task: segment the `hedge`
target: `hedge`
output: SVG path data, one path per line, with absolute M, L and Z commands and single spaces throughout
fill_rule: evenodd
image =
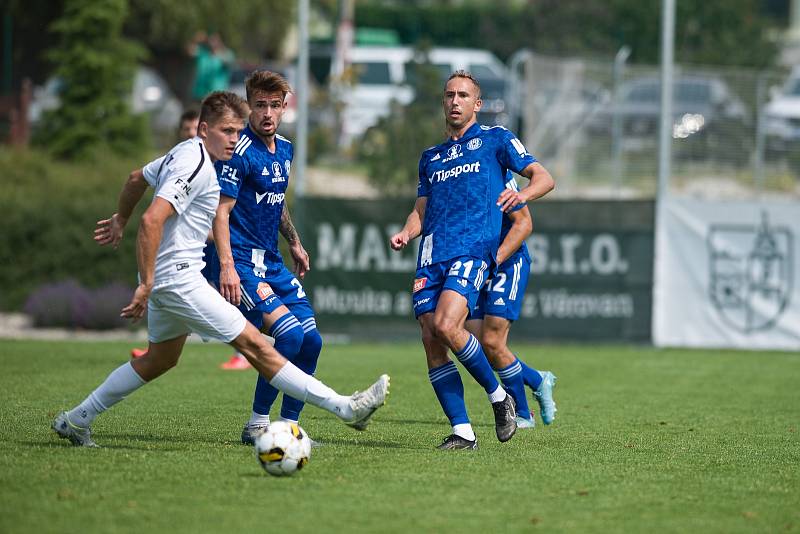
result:
M 43 152 L 0 148 L 0 166 L 3 170 L 0 199 L 0 310 L 19 310 L 29 294 L 42 285 L 73 279 L 89 289 L 99 288 L 115 282 L 136 287 L 135 234 L 141 213 L 148 203 L 143 200 L 130 222 L 122 243 L 117 250 L 97 246 L 92 239 L 96 221 L 108 217 L 115 211 L 119 192 L 130 171 L 141 166 L 151 158 L 144 156 L 138 161 L 98 156 L 93 163 L 75 164 L 53 160 Z

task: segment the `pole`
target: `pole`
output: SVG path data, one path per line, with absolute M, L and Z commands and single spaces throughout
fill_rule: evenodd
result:
M 620 111 L 621 105 L 621 96 L 620 87 L 623 81 L 626 62 L 631 53 L 631 48 L 625 44 L 618 51 L 615 57 L 613 68 L 613 98 L 614 112 L 612 116 L 612 134 L 613 180 L 615 192 L 619 196 L 621 193 L 623 168 L 622 161 L 622 119 Z
M 663 198 L 668 192 L 671 170 L 671 145 L 673 130 L 672 105 L 673 101 L 674 57 L 675 7 L 675 0 L 662 0 L 662 39 L 661 62 L 661 105 L 659 151 L 658 180 L 656 195 L 657 201 Z
M 295 195 L 299 198 L 305 197 L 307 176 L 306 172 L 308 143 L 308 120 L 309 82 L 308 78 L 309 66 L 309 0 L 299 0 L 298 9 L 299 47 L 297 70 L 298 68 L 297 107 L 298 113 L 296 139 L 297 149 L 294 162 L 295 176 Z

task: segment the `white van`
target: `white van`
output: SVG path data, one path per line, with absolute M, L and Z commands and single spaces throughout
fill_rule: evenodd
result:
M 382 117 L 390 115 L 392 99 L 403 105 L 408 105 L 414 98 L 414 90 L 409 82 L 407 65 L 414 60 L 414 48 L 407 47 L 355 46 L 351 49 L 349 59 L 356 76 L 355 84 L 343 95 L 344 104 L 343 121 L 344 134 L 348 141 L 361 135 Z M 487 50 L 459 48 L 434 48 L 429 51 L 429 60 L 439 72 L 443 81 L 454 71 L 462 69 L 471 72 L 481 84 L 484 102 L 479 121 L 485 124 L 503 124 L 507 117 L 505 113 L 505 92 L 507 77 L 507 69 L 499 59 Z

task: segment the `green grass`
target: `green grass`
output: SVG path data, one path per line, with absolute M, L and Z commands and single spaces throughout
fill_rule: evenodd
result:
M 129 346 L 122 343 L 0 341 L 0 532 L 382 532 L 564 532 L 800 532 L 800 355 L 784 353 L 668 350 L 621 346 L 515 346 L 529 363 L 557 372 L 558 417 L 553 425 L 519 433 L 505 445 L 495 441 L 490 405 L 479 387 L 463 373 L 469 410 L 480 441 L 478 452 L 434 450 L 449 430 L 428 381 L 420 344 L 331 346 L 324 349 L 317 375 L 342 393 L 365 387 L 384 370 L 392 375 L 391 399 L 364 434 L 350 430 L 322 411 L 307 406 L 300 424 L 325 446 L 315 449 L 307 469 L 292 478 L 272 478 L 259 469 L 251 449 L 238 444 L 241 425 L 248 416 L 255 373 L 222 372 L 216 367 L 229 352 L 220 345 L 189 345 L 178 367 L 101 416 L 94 425 L 94 436 L 102 449 L 76 449 L 57 439 L 48 426 L 57 411 L 76 404 L 125 358 Z

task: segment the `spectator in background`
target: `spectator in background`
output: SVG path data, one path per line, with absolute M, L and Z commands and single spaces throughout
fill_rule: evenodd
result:
M 187 110 L 181 115 L 178 128 L 178 140 L 181 141 L 194 138 L 197 134 L 199 119 L 199 113 L 194 109 Z
M 219 33 L 214 32 L 209 35 L 203 31 L 199 31 L 187 47 L 188 54 L 195 58 L 195 76 L 192 91 L 192 98 L 197 101 L 201 101 L 210 92 L 218 90 L 226 90 L 229 85 L 231 69 L 235 60 L 233 52 L 225 46 Z

